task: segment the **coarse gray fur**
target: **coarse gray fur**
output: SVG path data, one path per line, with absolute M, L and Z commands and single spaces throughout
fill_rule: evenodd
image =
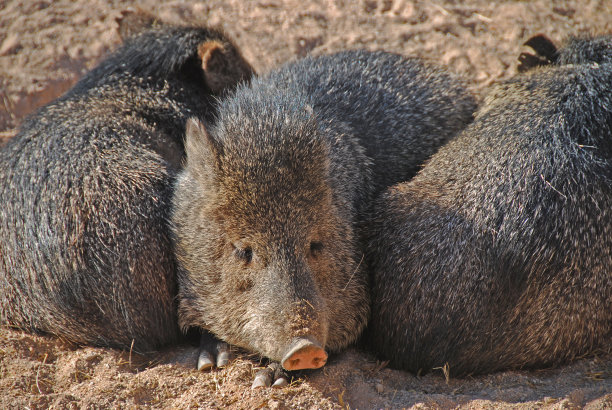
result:
M 454 376 L 516 368 L 529 368 L 555 365 L 612 346 L 612 64 L 612 37 L 604 36 L 593 39 L 572 39 L 559 51 L 557 63 L 531 70 L 493 88 L 473 121 L 459 136 L 441 148 L 412 180 L 389 188 L 374 205 L 369 226 L 369 258 L 372 269 L 372 315 L 367 333 L 371 348 L 395 367 L 417 372 L 447 365 Z
M 205 128 L 193 121 L 186 134 L 187 165 L 177 181 L 173 215 L 179 271 L 179 317 L 182 327 L 196 326 L 208 330 L 220 339 L 279 361 L 296 337 L 312 338 L 329 351 L 339 350 L 358 338 L 366 322 L 369 310 L 368 286 L 357 223 L 374 194 L 387 186 L 412 177 L 424 161 L 471 120 L 476 103 L 458 79 L 427 63 L 384 52 L 348 51 L 296 61 L 238 88 L 234 95 L 221 103 L 216 121 Z
M 222 33 L 204 28 L 170 26 L 156 22 L 154 26 L 145 28 L 88 74 L 63 96 L 38 111 L 23 123 L 18 133 L 0 150 L 0 319 L 2 323 L 38 332 L 48 332 L 73 342 L 146 351 L 176 340 L 180 333 L 177 325 L 175 261 L 168 222 L 173 183 L 184 155 L 183 138 L 187 118 L 194 116 L 211 116 L 215 106 L 208 78 L 216 76 L 225 80 L 225 88 L 230 89 L 251 74 L 250 68 Z

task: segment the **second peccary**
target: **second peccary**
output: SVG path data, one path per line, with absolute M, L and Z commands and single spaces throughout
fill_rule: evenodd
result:
M 612 64 L 612 36 L 570 40 L 565 48 L 554 52 L 555 65 L 538 68 L 495 87 L 477 113 L 474 121 L 456 138 L 440 149 L 413 180 L 389 188 L 375 204 L 369 228 L 369 261 L 373 271 L 372 314 L 367 335 L 373 349 L 394 366 L 417 372 L 445 366 L 455 376 L 514 368 L 531 368 L 558 364 L 586 354 L 612 348 Z
M 195 121 L 188 126 L 186 142 L 187 163 L 177 182 L 173 216 L 179 272 L 179 316 L 182 327 L 196 326 L 208 330 L 221 339 L 280 362 L 286 370 L 317 368 L 325 364 L 328 351 L 336 351 L 358 339 L 369 314 L 368 287 L 357 225 L 372 196 L 384 187 L 414 175 L 423 161 L 471 120 L 476 103 L 459 80 L 426 63 L 383 52 L 349 51 L 321 57 L 311 57 L 285 66 L 240 88 L 220 105 L 217 121 L 205 129 Z
M 74 342 L 146 351 L 176 340 L 180 334 L 177 324 L 175 263 L 168 222 L 173 183 L 184 155 L 183 138 L 187 118 L 194 116 L 210 117 L 214 111 L 214 98 L 251 75 L 251 69 L 228 39 L 219 32 L 205 28 L 168 26 L 146 18 L 152 25 L 142 28 L 119 49 L 77 83 L 74 88 L 27 119 L 18 132 L 0 151 L 0 317 L 2 323 L 34 331 L 48 332 Z

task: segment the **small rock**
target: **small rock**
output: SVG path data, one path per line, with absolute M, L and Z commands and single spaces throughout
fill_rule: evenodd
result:
M 3 55 L 11 54 L 21 48 L 21 44 L 19 38 L 16 34 L 9 34 L 0 46 L 0 56 L 5 56 Z
M 89 22 L 90 18 L 85 14 L 78 14 L 80 15 L 76 15 L 73 19 L 73 23 L 76 25 L 85 25 Z

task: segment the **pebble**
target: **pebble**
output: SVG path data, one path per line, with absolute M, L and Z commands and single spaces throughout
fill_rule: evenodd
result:
M 21 45 L 19 38 L 16 34 L 12 34 L 8 36 L 7 36 L 0 46 L 0 56 L 4 56 L 5 55 L 10 54 L 17 50 Z

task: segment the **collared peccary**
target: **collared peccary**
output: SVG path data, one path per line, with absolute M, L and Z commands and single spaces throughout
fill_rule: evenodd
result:
M 471 120 L 476 103 L 459 80 L 426 63 L 383 52 L 347 51 L 320 57 L 311 57 L 289 64 L 238 89 L 234 95 L 220 104 L 217 120 L 205 128 L 195 120 L 188 127 L 186 141 L 187 164 L 177 180 L 173 216 L 179 272 L 179 317 L 182 327 L 195 326 L 206 329 L 220 339 L 280 361 L 286 370 L 317 368 L 326 363 L 327 351 L 335 351 L 358 339 L 369 313 L 368 289 L 357 223 L 373 195 L 388 185 L 411 177 L 438 146 L 455 134 Z
M 176 340 L 180 333 L 177 325 L 175 263 L 168 222 L 174 180 L 184 155 L 183 137 L 187 118 L 194 116 L 212 117 L 216 96 L 251 76 L 251 68 L 230 41 L 220 32 L 205 28 L 171 26 L 156 22 L 143 29 L 76 84 L 74 88 L 27 119 L 18 132 L 0 151 L 0 316 L 2 323 L 34 331 L 48 332 L 77 343 L 128 348 L 143 352 Z
M 367 337 L 373 349 L 397 367 L 416 372 L 446 365 L 454 376 L 517 368 L 532 368 L 558 364 L 591 352 L 612 347 L 612 64 L 612 36 L 571 40 L 564 49 L 556 51 L 554 65 L 534 69 L 495 87 L 476 114 L 474 121 L 457 137 L 441 148 L 412 180 L 389 188 L 375 203 L 368 229 L 368 258 L 372 271 L 372 313 Z

